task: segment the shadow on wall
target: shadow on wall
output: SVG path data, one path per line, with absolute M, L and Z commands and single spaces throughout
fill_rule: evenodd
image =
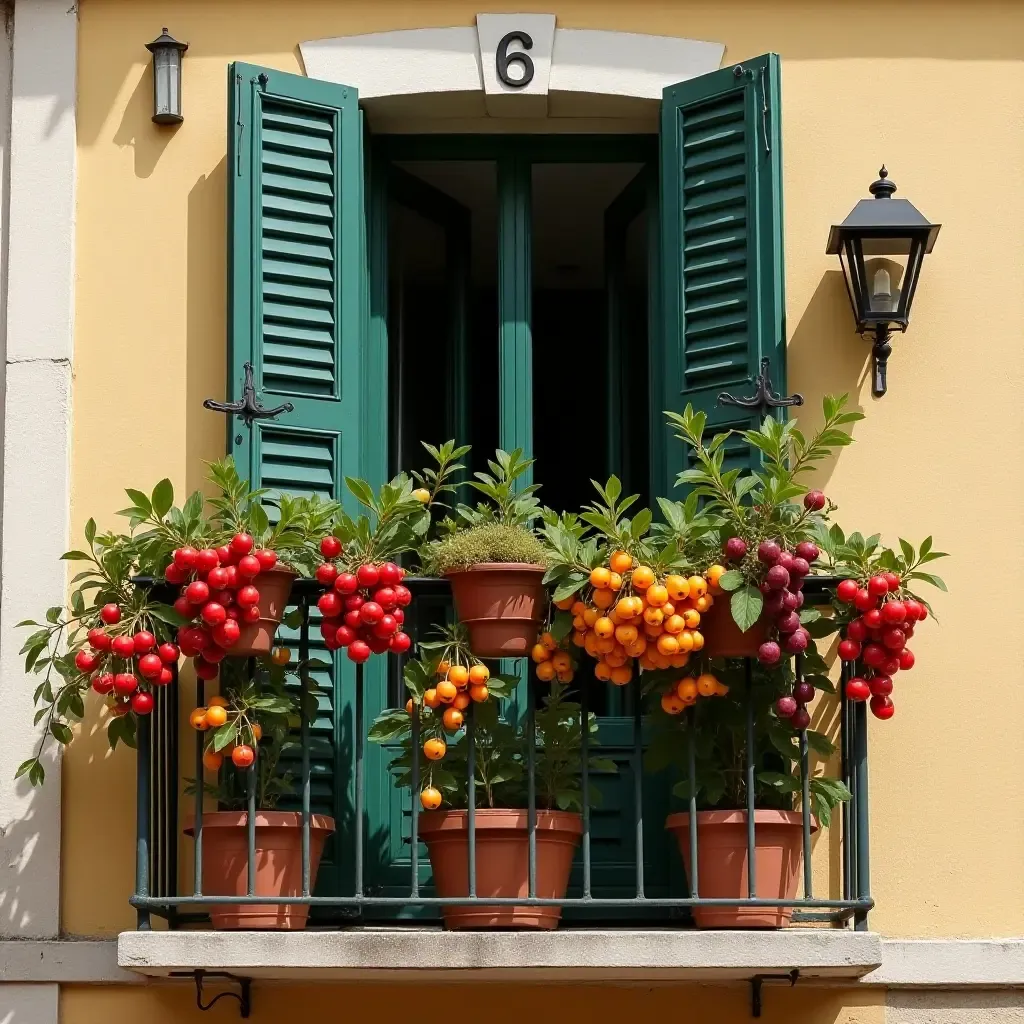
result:
M 226 231 L 210 227 L 226 225 L 226 157 L 207 175 L 201 176 L 189 192 L 186 255 L 186 393 L 185 397 L 186 483 L 188 492 L 205 486 L 207 462 L 224 456 L 228 424 L 226 415 L 203 409 L 203 401 L 208 398 L 226 400 L 226 307 L 224 283 L 226 279 Z
M 137 178 L 149 178 L 168 145 L 181 126 L 162 126 L 157 130 L 151 119 L 153 112 L 153 85 L 151 68 L 145 68 L 125 106 L 120 123 L 113 137 L 114 143 L 120 147 L 132 147 L 134 154 L 134 171 Z
M 865 411 L 857 399 L 866 378 L 870 373 L 870 344 L 859 339 L 854 330 L 851 310 L 842 271 L 829 271 L 823 274 L 798 324 L 791 334 L 787 346 L 787 371 L 789 392 L 804 394 L 805 406 L 792 411 L 808 431 L 821 423 L 821 396 L 849 394 L 848 411 Z M 842 450 L 838 449 L 834 456 L 817 463 L 814 476 L 814 485 L 825 488 L 835 469 Z M 855 437 L 857 424 L 851 428 Z
M 54 805 L 59 799 L 61 780 L 55 742 L 42 761 L 48 777 L 45 788 L 32 788 L 25 776 L 12 784 L 18 802 L 16 816 L 0 825 L 0 937 L 47 936 L 53 932 L 52 909 L 53 894 L 46 879 L 37 878 L 37 870 L 44 870 L 49 878 L 49 867 L 36 865 L 35 858 L 37 851 L 45 859 L 49 854 L 44 845 L 60 841 L 53 826 Z

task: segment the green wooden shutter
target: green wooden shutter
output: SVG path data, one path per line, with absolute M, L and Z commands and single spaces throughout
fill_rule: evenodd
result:
M 653 480 L 656 494 L 668 494 L 684 464 L 684 448 L 666 428 L 662 410 L 680 411 L 689 403 L 706 413 L 713 429 L 747 428 L 759 421 L 761 414 L 717 403 L 720 392 L 727 391 L 741 397 L 752 394 L 761 359 L 768 356 L 775 391 L 786 392 L 782 219 L 779 57 L 771 53 L 667 88 L 663 95 L 661 131 L 662 169 L 662 330 L 654 345 L 651 372 L 652 400 Z
M 382 477 L 377 467 L 366 466 L 368 448 L 360 439 L 361 412 L 375 388 L 385 391 L 387 378 L 365 381 L 361 337 L 367 308 L 361 123 L 356 90 L 237 62 L 229 67 L 228 168 L 229 263 L 228 376 L 230 398 L 240 398 L 245 363 L 253 365 L 256 392 L 265 408 L 291 403 L 291 411 L 247 425 L 237 416 L 229 424 L 229 449 L 254 486 L 345 500 L 344 475 Z M 312 728 L 313 811 L 334 815 L 340 827 L 351 827 L 351 734 L 352 665 L 325 652 L 313 621 L 314 655 L 334 665 L 318 675 L 320 709 Z M 339 860 L 329 848 L 320 874 L 319 892 L 339 892 L 349 885 Z M 283 631 L 283 642 L 297 640 Z

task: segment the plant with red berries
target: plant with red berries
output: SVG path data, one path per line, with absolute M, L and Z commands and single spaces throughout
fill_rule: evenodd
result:
M 317 602 L 322 618 L 319 630 L 329 651 L 345 649 L 348 659 L 357 664 L 365 663 L 372 654 L 404 654 L 411 648 L 411 638 L 403 629 L 406 611 L 413 595 L 403 582 L 407 571 L 394 560 L 418 547 L 430 526 L 429 504 L 446 485 L 445 477 L 460 468 L 452 455 L 456 450 L 450 442 L 445 451 L 435 489 L 424 502 L 409 476 L 401 474 L 375 492 L 363 479 L 345 478 L 348 490 L 365 511 L 355 517 L 343 510 L 337 514 L 331 531 L 319 540 L 319 560 L 314 577 L 327 588 Z
M 853 440 L 846 428 L 863 417 L 859 412 L 845 411 L 847 397 L 824 397 L 822 427 L 808 438 L 793 420 L 782 421 L 768 416 L 759 429 L 740 432 L 759 468 L 748 471 L 724 467 L 733 432 L 718 434 L 705 444 L 706 415 L 688 406 L 682 414 L 668 413 L 668 419 L 689 449 L 689 467 L 676 480 L 704 500 L 704 512 L 713 522 L 713 529 L 696 539 L 694 558 L 699 569 L 724 558 L 728 568 L 717 585 L 730 595 L 731 616 L 743 632 L 761 620 L 770 622 L 770 635 L 758 656 L 766 667 L 779 663 L 784 654 L 798 654 L 808 649 L 810 638 L 803 609 L 803 583 L 819 554 L 815 539 L 835 507 L 820 490 L 810 489 L 800 480 L 820 462 Z
M 68 551 L 61 557 L 67 561 L 88 563 L 72 580 L 68 607 L 55 606 L 47 610 L 44 621 L 26 620 L 18 625 L 35 628 L 22 645 L 26 672 L 42 677 L 35 689 L 36 723 L 45 720 L 46 725 L 36 755 L 20 765 L 15 776 L 26 776 L 32 785 L 41 785 L 45 779 L 43 757 L 48 739 L 64 745 L 73 739 L 72 725 L 85 717 L 85 699 L 90 689 L 102 696 L 110 714 L 106 730 L 112 749 L 120 742 L 135 746 L 136 718 L 153 712 L 155 692 L 172 681 L 179 656 L 178 647 L 171 641 L 177 617 L 173 609 L 154 600 L 131 581 L 141 562 L 139 546 L 132 537 L 113 533 L 99 534 L 92 518 L 85 524 L 85 549 Z
M 845 685 L 845 697 L 855 701 L 868 701 L 872 714 L 881 719 L 890 719 L 895 711 L 892 695 L 896 673 L 909 671 L 915 664 L 915 656 L 908 645 L 919 623 L 927 618 L 931 610 L 927 601 L 912 589 L 913 585 L 923 583 L 943 591 L 947 588 L 941 578 L 923 570 L 922 566 L 948 555 L 932 549 L 932 537 L 925 538 L 917 551 L 907 540 L 899 539 L 900 552 L 881 546 L 878 535 L 865 538 L 857 532 L 846 538 L 837 524 L 820 534 L 820 543 L 838 574 L 845 576 L 836 589 L 834 629 L 841 633 L 838 654 L 841 660 L 855 666 L 856 674 L 849 677 Z

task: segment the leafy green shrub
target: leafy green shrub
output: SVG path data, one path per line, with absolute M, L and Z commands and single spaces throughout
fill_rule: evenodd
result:
M 540 540 L 525 526 L 493 522 L 462 529 L 438 541 L 427 550 L 423 569 L 426 574 L 438 576 L 451 572 L 466 569 L 484 562 L 546 564 L 545 549 Z

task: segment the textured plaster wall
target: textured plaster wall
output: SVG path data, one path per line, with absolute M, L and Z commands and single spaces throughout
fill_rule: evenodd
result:
M 90 514 L 110 526 L 126 485 L 148 487 L 167 474 L 180 490 L 199 483 L 203 461 L 223 452 L 223 419 L 201 409 L 202 398 L 224 394 L 225 64 L 238 58 L 297 72 L 299 40 L 421 26 L 471 25 L 476 11 L 555 11 L 559 25 L 669 34 L 725 42 L 727 64 L 773 49 L 782 55 L 788 322 L 791 388 L 807 395 L 811 421 L 823 393 L 848 391 L 868 415 L 855 431 L 859 443 L 822 468 L 820 482 L 840 505 L 843 523 L 917 540 L 929 533 L 955 557 L 942 569 L 952 592 L 934 602 L 943 626 L 928 622 L 914 640 L 919 668 L 897 687 L 897 716 L 870 731 L 874 927 L 894 935 L 1019 935 L 1024 917 L 1024 803 L 1011 797 L 1024 766 L 1022 624 L 1015 608 L 1024 564 L 1021 534 L 1024 335 L 1024 185 L 1016 172 L 1024 157 L 1024 5 L 945 3 L 680 2 L 585 0 L 507 4 L 481 0 L 183 1 L 170 8 L 150 1 L 82 0 L 79 60 L 77 257 L 72 522 L 75 532 Z M 884 160 L 901 191 L 944 228 L 924 270 L 910 333 L 894 342 L 887 398 L 873 401 L 866 378 L 868 346 L 855 338 L 837 264 L 822 253 L 828 229 L 863 194 Z M 107 934 L 132 925 L 134 764 L 127 751 L 110 757 L 101 732 L 77 740 L 66 759 L 63 852 L 63 925 L 70 933 Z M 151 85 L 144 43 L 165 23 L 189 44 L 184 81 L 185 124 L 171 132 L 151 124 Z M 838 849 L 822 840 L 816 852 L 817 892 L 837 892 Z M 72 994 L 82 1019 L 100 995 Z
M 280 986 L 255 984 L 253 991 L 253 1010 L 250 1019 L 256 1024 L 268 1024 L 293 1017 L 297 1006 L 308 1019 L 335 1019 L 341 1011 L 349 1019 L 371 1018 L 378 1024 L 405 1024 L 411 1018 L 430 1012 L 442 1013 L 446 1004 L 483 1010 L 492 1024 L 517 1024 L 527 1017 L 539 1024 L 634 1019 L 668 1019 L 698 1022 L 713 1020 L 740 1024 L 750 1019 L 749 986 L 690 986 L 617 988 L 578 986 L 476 986 L 440 987 L 418 986 Z M 150 1024 L 177 1024 L 197 1018 L 192 986 L 183 984 L 142 989 L 63 988 L 61 994 L 61 1024 L 105 1024 L 109 1021 L 144 1019 Z M 827 990 L 810 988 L 787 990 L 765 986 L 763 1023 L 775 1024 L 884 1024 L 883 993 L 876 991 Z M 217 1007 L 226 1020 L 235 1003 Z
M 976 992 L 954 991 L 896 991 L 888 993 L 884 1024 L 1022 1024 L 1024 1020 L 1024 994 L 1019 991 L 984 991 Z

